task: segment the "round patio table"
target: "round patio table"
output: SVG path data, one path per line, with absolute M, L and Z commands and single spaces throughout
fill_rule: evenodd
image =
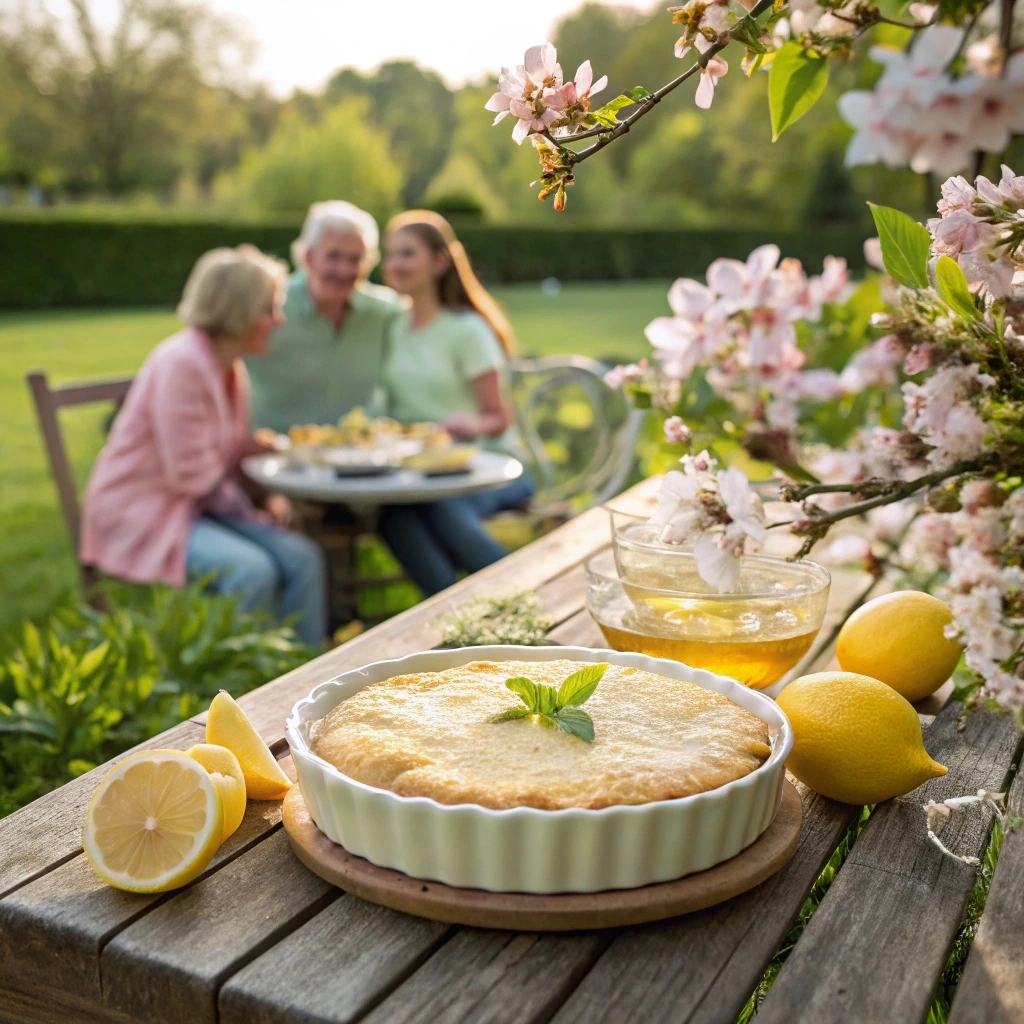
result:
M 338 476 L 333 468 L 309 464 L 294 464 L 276 454 L 253 455 L 243 460 L 242 469 L 252 480 L 268 489 L 304 501 L 344 505 L 356 508 L 363 508 L 402 504 L 420 504 L 498 488 L 520 477 L 524 468 L 517 458 L 481 450 L 474 457 L 469 470 L 461 473 L 430 475 L 404 468 L 374 476 Z

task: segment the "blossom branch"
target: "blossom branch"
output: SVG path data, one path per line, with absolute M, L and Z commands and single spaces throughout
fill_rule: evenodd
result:
M 902 482 L 888 482 L 878 479 L 846 485 L 783 485 L 783 495 L 787 500 L 802 501 L 816 493 L 864 493 L 865 487 L 876 492 L 873 497 L 830 511 L 813 504 L 804 506 L 805 518 L 792 522 L 792 533 L 806 538 L 796 557 L 805 557 L 817 541 L 824 537 L 834 524 L 844 519 L 862 515 L 876 508 L 906 499 L 923 490 L 951 478 L 979 470 L 983 466 L 980 460 L 960 461 L 951 467 Z
M 591 146 L 577 153 L 572 153 L 572 163 L 576 164 L 587 159 L 630 130 L 632 124 L 648 113 L 665 97 L 693 75 L 703 71 L 710 59 L 727 46 L 732 40 L 731 34 L 723 34 L 718 40 L 695 58 L 694 64 L 679 76 L 651 94 L 638 105 L 637 110 L 617 123 L 613 128 L 599 131 L 592 130 L 593 134 L 600 135 L 598 141 Z M 773 7 L 773 0 L 759 0 L 740 23 L 755 22 L 758 16 Z M 557 140 L 559 145 L 572 139 Z
M 801 502 L 814 495 L 828 493 L 848 493 L 876 497 L 890 497 L 894 500 L 900 500 L 910 496 L 924 488 L 933 486 L 950 478 L 979 470 L 982 464 L 977 460 L 959 461 L 948 468 L 920 476 L 908 481 L 899 482 L 877 478 L 856 482 L 832 484 L 823 483 L 809 484 L 783 484 L 781 490 L 784 500 Z M 875 502 L 871 507 L 885 502 Z

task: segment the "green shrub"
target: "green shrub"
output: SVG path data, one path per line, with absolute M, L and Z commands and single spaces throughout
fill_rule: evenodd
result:
M 144 740 L 203 710 L 220 688 L 238 696 L 306 662 L 315 652 L 296 641 L 290 627 L 274 626 L 262 615 L 240 612 L 231 598 L 207 596 L 196 585 L 179 591 L 164 587 L 113 590 L 115 608 L 104 615 L 84 605 L 59 608 L 41 630 L 27 622 L 20 642 L 0 664 L 0 817 Z
M 275 255 L 285 257 L 300 225 L 157 218 L 136 221 L 48 215 L 35 217 L 9 216 L 0 219 L 0 250 L 9 255 L 0 282 L 0 309 L 103 305 L 132 306 L 175 304 L 196 257 L 212 247 L 250 242 Z M 862 234 L 839 229 L 781 232 L 766 228 L 732 229 L 566 229 L 459 223 L 458 231 L 481 277 L 492 282 L 537 281 L 551 276 L 564 280 L 602 280 L 702 276 L 711 260 L 723 255 L 744 259 L 753 248 L 771 240 L 780 245 L 784 255 L 801 258 L 810 273 L 819 271 L 825 254 L 845 256 L 856 270 L 863 267 Z

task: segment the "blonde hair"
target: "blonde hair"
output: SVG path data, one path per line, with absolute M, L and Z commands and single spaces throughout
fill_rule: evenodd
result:
M 411 231 L 435 253 L 448 253 L 449 267 L 438 279 L 438 294 L 442 305 L 448 308 L 474 311 L 484 318 L 497 336 L 507 355 L 511 356 L 515 349 L 515 338 L 511 325 L 501 308 L 476 277 L 464 248 L 457 238 L 449 222 L 437 213 L 427 210 L 411 210 L 393 217 L 386 226 L 385 237 L 401 230 Z
M 242 337 L 254 325 L 266 306 L 282 288 L 287 275 L 287 267 L 284 262 L 263 253 L 253 245 L 241 245 L 234 248 L 223 247 L 208 251 L 197 260 L 187 280 L 177 312 L 179 316 L 187 325 L 201 329 L 214 338 L 225 336 Z
M 324 235 L 330 233 L 353 234 L 360 238 L 365 248 L 365 255 L 361 263 L 360 274 L 364 279 L 380 260 L 378 225 L 372 215 L 348 202 L 339 199 L 313 203 L 310 207 L 299 237 L 293 243 L 291 248 L 292 260 L 296 267 L 306 269 L 309 250 L 315 247 Z

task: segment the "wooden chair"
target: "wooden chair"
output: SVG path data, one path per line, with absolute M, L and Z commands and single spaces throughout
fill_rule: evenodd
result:
M 26 380 L 32 395 L 52 474 L 57 488 L 61 509 L 71 540 L 84 596 L 93 605 L 102 606 L 102 598 L 96 587 L 99 577 L 94 567 L 83 565 L 79 557 L 80 517 L 80 506 L 74 474 L 63 439 L 57 413 L 62 408 L 102 402 L 120 403 L 125 398 L 134 378 L 118 378 L 51 387 L 45 372 L 37 370 L 26 374 Z
M 87 601 L 102 610 L 104 603 L 97 585 L 101 576 L 93 567 L 82 564 L 78 556 L 80 532 L 80 505 L 73 468 L 70 463 L 57 414 L 61 408 L 101 402 L 121 403 L 128 392 L 134 378 L 122 378 L 68 384 L 52 388 L 44 371 L 28 372 L 26 379 L 32 395 L 52 474 L 57 488 L 61 509 L 72 543 L 83 593 Z M 345 622 L 357 615 L 357 598 L 361 591 L 405 580 L 403 575 L 390 575 L 360 579 L 356 567 L 356 545 L 360 536 L 373 532 L 373 525 L 360 520 L 351 524 L 321 524 L 322 509 L 304 508 L 299 504 L 300 527 L 325 548 L 329 567 L 329 595 L 334 625 Z

